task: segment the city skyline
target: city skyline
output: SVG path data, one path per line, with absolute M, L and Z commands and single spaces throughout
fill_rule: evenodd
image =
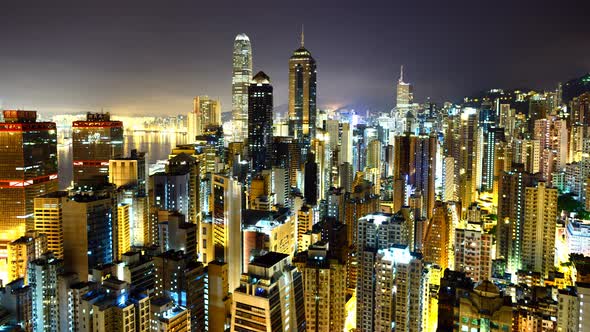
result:
M 588 5 L 580 3 L 566 7 L 553 3 L 531 6 L 531 1 L 511 5 L 502 2 L 475 6 L 460 1 L 442 7 L 437 3 L 396 5 L 376 2 L 361 8 L 347 3 L 315 5 L 304 18 L 294 14 L 297 8 L 262 3 L 255 7 L 232 6 L 232 11 L 241 15 L 224 14 L 223 4 L 204 6 L 183 2 L 173 8 L 148 2 L 132 3 L 110 7 L 60 2 L 49 7 L 26 7 L 11 3 L 3 12 L 4 20 L 11 28 L 0 33 L 5 49 L 0 66 L 4 79 L 0 84 L 0 99 L 4 109 L 36 109 L 43 113 L 65 113 L 104 110 L 119 115 L 185 114 L 191 107 L 191 99 L 199 94 L 220 98 L 223 112 L 231 112 L 231 49 L 235 34 L 246 33 L 252 41 L 254 72 L 263 70 L 273 77 L 276 107 L 286 107 L 288 94 L 288 57 L 298 47 L 301 24 L 306 25 L 307 46 L 318 62 L 318 105 L 322 108 L 334 108 L 350 105 L 358 110 L 387 111 L 393 107 L 400 64 L 405 66 L 405 79 L 416 87 L 416 100 L 422 101 L 429 96 L 436 102 L 457 101 L 467 95 L 493 88 L 553 89 L 558 82 L 581 76 L 588 71 L 589 60 L 577 55 L 587 53 L 589 46 L 583 42 L 589 28 L 578 15 L 587 12 Z M 207 10 L 220 15 L 201 15 L 197 21 L 190 14 Z M 548 41 L 555 46 L 546 49 Z M 257 15 L 264 20 L 252 20 Z

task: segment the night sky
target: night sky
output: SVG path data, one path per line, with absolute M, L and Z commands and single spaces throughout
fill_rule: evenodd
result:
M 191 109 L 193 95 L 207 95 L 221 98 L 223 112 L 231 110 L 231 66 L 232 44 L 236 34 L 244 31 L 252 40 L 254 71 L 263 70 L 271 77 L 275 93 L 275 106 L 287 103 L 288 58 L 298 46 L 301 24 L 305 24 L 305 44 L 318 62 L 318 97 L 320 107 L 353 105 L 358 109 L 384 110 L 394 106 L 394 88 L 401 64 L 405 65 L 405 80 L 413 83 L 418 102 L 429 96 L 435 101 L 456 100 L 481 90 L 498 87 L 553 88 L 557 82 L 580 76 L 590 70 L 590 1 L 517 1 L 517 6 L 509 1 L 338 1 L 334 0 L 298 1 L 147 1 L 53 1 L 2 1 L 0 39 L 0 96 L 3 108 L 22 108 L 57 113 L 106 109 L 116 114 L 185 114 Z

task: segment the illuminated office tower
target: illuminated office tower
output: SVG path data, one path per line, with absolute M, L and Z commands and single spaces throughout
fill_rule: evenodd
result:
M 211 99 L 207 96 L 198 96 L 193 98 L 193 111 L 189 113 L 187 118 L 188 126 L 189 143 L 192 143 L 196 136 L 203 135 L 207 127 L 212 126 L 221 126 L 221 108 L 220 101 Z
M 477 282 L 491 279 L 491 268 L 492 260 L 491 253 L 493 237 L 490 233 L 485 233 L 482 229 L 481 224 L 469 222 L 455 229 L 455 245 L 454 243 L 455 256 L 454 269 L 457 271 L 464 271 L 468 277 Z
M 64 266 L 67 272 L 77 273 L 81 281 L 88 281 L 89 270 L 101 264 L 111 263 L 113 259 L 113 251 L 119 248 L 112 246 L 118 238 L 117 228 L 115 227 L 117 210 L 113 203 L 110 193 L 104 192 L 88 192 L 69 197 L 64 203 L 62 212 L 64 232 Z
M 72 147 L 74 172 L 73 177 L 75 187 L 90 187 L 99 186 L 108 182 L 108 174 L 109 160 L 123 157 L 123 145 L 124 141 L 123 136 L 124 133 L 122 121 L 111 121 L 109 113 L 87 113 L 86 121 L 74 121 L 72 125 Z
M 228 264 L 216 261 L 210 261 L 207 266 L 207 289 L 206 296 L 208 296 L 208 303 L 207 310 L 208 318 L 206 323 L 209 331 L 224 331 L 230 326 L 231 300 L 231 296 L 229 292 L 228 275 Z
M 58 276 L 62 271 L 64 263 L 60 260 L 55 258 L 51 253 L 47 253 L 30 263 L 28 270 L 29 283 L 32 295 L 32 311 L 33 331 L 37 332 L 48 331 L 57 331 L 59 324 L 59 307 L 57 290 Z
M 301 41 L 301 47 L 295 50 L 289 61 L 289 135 L 295 137 L 302 146 L 302 155 L 306 157 L 310 143 L 315 138 L 317 109 L 316 100 L 317 83 L 316 72 L 316 63 L 310 52 L 304 47 L 304 36 L 302 30 Z
M 241 228 L 242 210 L 242 187 L 241 183 L 230 177 L 218 174 L 214 174 L 212 180 L 212 186 L 210 202 L 210 211 L 213 223 L 213 244 L 215 248 L 215 259 L 229 264 L 229 285 L 230 289 L 236 289 L 239 285 L 239 281 L 242 270 L 242 232 Z
M 306 326 L 307 331 L 343 331 L 346 317 L 346 267 L 345 263 L 334 257 L 329 249 L 328 243 L 324 241 L 310 246 L 307 251 L 302 253 L 294 260 L 294 264 L 301 272 L 303 280 Z
M 515 273 L 520 269 L 522 257 L 525 213 L 525 188 L 533 186 L 536 179 L 533 175 L 524 171 L 524 165 L 520 164 L 513 164 L 510 171 L 502 174 L 499 180 L 498 221 L 496 258 L 504 258 L 507 264 L 508 270 Z
M 254 171 L 258 172 L 264 169 L 270 169 L 271 165 L 272 140 L 273 112 L 273 88 L 268 77 L 264 72 L 260 71 L 254 76 L 248 89 L 248 125 L 247 132 L 249 156 L 251 160 L 252 168 Z
M 546 182 L 539 182 L 536 187 L 527 187 L 525 190 L 525 205 L 523 235 L 522 268 L 532 271 L 541 272 L 542 278 L 547 278 L 549 272 L 554 270 L 555 239 L 556 223 L 558 215 L 557 200 L 558 191 L 554 188 L 546 187 Z
M 396 88 L 396 105 L 395 109 L 396 111 L 395 116 L 398 121 L 402 126 L 398 125 L 395 129 L 396 132 L 400 134 L 404 132 L 410 132 L 412 127 L 411 121 L 412 120 L 408 121 L 408 115 L 410 115 L 410 120 L 413 116 L 413 87 L 410 83 L 404 82 L 403 73 L 403 64 L 400 69 L 400 76 Z
M 36 122 L 37 116 L 35 111 L 4 111 L 4 122 L 0 124 L 0 258 L 7 258 L 6 247 L 8 243 L 24 235 L 25 231 L 34 229 L 33 211 L 34 207 L 34 198 L 58 190 L 57 145 L 56 123 L 48 122 Z
M 232 83 L 232 102 L 233 140 L 235 142 L 244 142 L 247 136 L 248 118 L 248 89 L 252 76 L 252 50 L 250 41 L 247 35 L 241 33 L 236 36 L 233 46 Z
M 132 207 L 130 204 L 122 203 L 117 205 L 117 219 L 118 223 L 117 232 L 117 245 L 116 256 L 113 258 L 117 261 L 121 261 L 123 254 L 129 252 L 131 248 L 130 225 L 130 220 L 132 211 Z
M 20 278 L 24 278 L 26 284 L 28 280 L 27 272 L 28 264 L 32 261 L 38 259 L 43 254 L 47 252 L 47 238 L 44 233 L 43 235 L 36 231 L 28 231 L 24 236 L 12 242 L 8 246 L 8 262 L 9 272 L 8 279 L 10 282 Z
M 64 205 L 68 198 L 68 193 L 64 191 L 57 191 L 35 198 L 34 205 L 34 214 L 35 230 L 45 235 L 47 239 L 47 250 L 52 252 L 56 258 L 63 259 L 64 251 L 64 221 L 63 217 L 64 211 Z
M 289 255 L 272 252 L 254 259 L 249 265 L 247 273 L 242 274 L 239 285 L 233 293 L 231 331 L 275 331 L 302 332 L 306 330 L 303 283 L 301 273 L 292 265 Z
M 190 323 L 191 327 L 190 331 L 205 331 L 205 282 L 206 274 L 205 269 L 202 263 L 196 261 L 182 252 L 171 250 L 154 257 L 154 261 L 156 282 L 155 296 L 163 296 L 171 298 L 176 305 L 186 307 L 190 314 Z
M 406 191 L 406 186 L 410 186 L 414 191 L 414 195 L 423 197 L 421 209 L 422 216 L 427 217 L 431 217 L 435 202 L 435 184 L 436 162 L 437 140 L 436 136 L 421 135 L 417 136 L 406 133 L 407 134 L 395 137 L 394 150 L 395 158 L 394 156 L 393 178 L 397 181 L 393 190 L 406 193 L 401 198 L 409 194 Z M 400 207 L 406 204 L 399 202 L 399 197 L 397 202 L 394 201 L 394 206 Z
M 449 268 L 453 269 L 454 259 L 453 247 L 455 240 L 454 232 L 459 218 L 457 208 L 453 203 L 447 202 L 442 202 L 438 201 L 434 209 L 433 216 L 431 217 L 426 230 L 423 243 L 423 252 L 425 261 L 440 266 L 442 270 Z

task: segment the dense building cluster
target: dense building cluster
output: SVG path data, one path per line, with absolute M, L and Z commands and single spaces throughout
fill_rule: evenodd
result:
M 590 134 L 590 74 L 559 85 L 554 91 L 490 90 L 456 103 L 415 102 L 412 85 L 404 81 L 403 66 L 395 91 L 395 105 L 390 112 L 361 116 L 350 110 L 318 110 L 317 66 L 301 35 L 301 45 L 288 60 L 288 114 L 275 115 L 272 79 L 262 71 L 253 75 L 251 40 L 242 33 L 234 41 L 231 122 L 222 124 L 221 102 L 203 95 L 194 98 L 194 108 L 186 118 L 188 143 L 172 147 L 164 167 L 150 172 L 148 151 L 125 151 L 125 125 L 107 113 L 91 113 L 72 123 L 73 183 L 65 190 L 58 190 L 57 124 L 38 121 L 36 111 L 4 110 L 0 138 L 0 331 L 376 331 L 419 332 L 539 331 L 572 332 L 590 331 Z

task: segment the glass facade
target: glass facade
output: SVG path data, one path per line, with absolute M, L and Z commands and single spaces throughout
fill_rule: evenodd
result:
M 36 122 L 36 111 L 4 111 L 5 122 L 0 124 L 0 257 L 6 257 L 6 243 L 23 236 L 27 229 L 32 230 L 34 226 L 34 198 L 58 190 L 57 161 L 57 136 L 55 123 L 47 122 Z
M 110 121 L 108 114 L 88 114 L 87 121 L 74 121 L 72 131 L 73 155 L 73 177 L 75 186 L 91 186 L 103 184 L 108 182 L 108 178 L 109 160 L 114 159 L 121 158 L 123 154 L 123 125 L 121 121 Z
M 234 131 L 233 134 L 233 142 L 243 142 L 247 136 L 248 122 L 248 89 L 252 75 L 252 52 L 250 40 L 245 34 L 240 34 L 235 37 L 233 52 L 232 98 L 232 114 Z

